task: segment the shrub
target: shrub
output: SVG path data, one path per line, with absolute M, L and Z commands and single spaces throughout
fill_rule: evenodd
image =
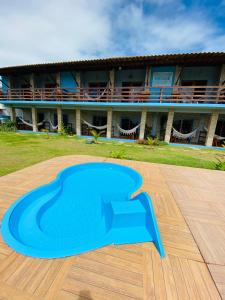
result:
M 147 137 L 147 144 L 151 146 L 159 146 L 160 144 L 159 140 L 158 139 L 158 138 Z
M 110 156 L 111 158 L 122 159 L 126 159 L 127 157 L 126 152 L 125 154 L 125 150 L 119 150 L 117 151 L 112 151 L 110 152 Z
M 4 123 L 1 123 L 0 126 L 0 132 L 11 132 L 16 131 L 16 123 L 12 121 L 8 121 Z

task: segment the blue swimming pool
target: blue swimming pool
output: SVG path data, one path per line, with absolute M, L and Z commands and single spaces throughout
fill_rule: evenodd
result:
M 55 180 L 28 193 L 16 201 L 8 210 L 4 216 L 2 224 L 2 235 L 5 242 L 16 251 L 25 255 L 42 258 L 52 258 L 63 257 L 78 254 L 111 244 L 120 244 L 153 241 L 161 256 L 165 256 L 151 200 L 146 193 L 141 193 L 132 199 L 132 194 L 142 186 L 142 179 L 139 173 L 128 167 L 110 163 L 100 163 L 96 162 L 76 165 L 65 169 L 59 173 Z

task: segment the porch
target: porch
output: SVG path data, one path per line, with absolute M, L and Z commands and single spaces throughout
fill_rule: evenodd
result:
M 135 109 L 130 106 L 125 109 L 121 106 L 104 108 L 100 105 L 92 108 L 83 106 L 76 107 L 58 106 L 45 107 L 43 106 L 22 107 L 24 106 L 9 106 L 11 116 L 11 120 L 17 123 L 17 128 L 21 130 L 32 130 L 36 132 L 44 130 L 58 132 L 66 129 L 67 133 L 75 133 L 79 136 L 92 136 L 91 132 L 94 128 L 97 132 L 101 132 L 103 137 L 125 139 L 142 140 L 148 137 L 153 137 L 166 142 L 202 145 L 220 147 L 225 139 L 225 111 L 216 109 L 195 110 L 187 109 L 177 109 L 177 107 L 168 107 L 163 109 L 143 107 L 135 107 Z

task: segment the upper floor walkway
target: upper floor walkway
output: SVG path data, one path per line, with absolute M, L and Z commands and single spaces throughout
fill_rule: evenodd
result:
M 161 86 L 149 86 L 137 87 L 133 86 L 117 87 L 112 88 L 107 86 L 103 88 L 92 88 L 88 87 L 82 88 L 77 87 L 75 88 L 62 88 L 58 87 L 54 88 L 25 88 L 9 89 L 6 91 L 0 89 L 0 102 L 14 101 L 18 102 L 23 101 L 31 102 L 34 101 L 65 102 L 93 102 L 106 103 L 104 102 L 127 103 L 181 103 L 208 104 L 225 104 L 225 86 L 171 86 L 167 87 Z

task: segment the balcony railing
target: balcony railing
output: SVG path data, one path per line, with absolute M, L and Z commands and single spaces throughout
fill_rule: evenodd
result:
M 10 89 L 6 92 L 0 89 L 0 100 L 37 101 L 56 101 L 89 102 L 129 102 L 152 103 L 225 103 L 225 86 L 193 86 L 151 87 L 146 87 L 131 87 L 99 88 L 45 88 L 23 89 Z

